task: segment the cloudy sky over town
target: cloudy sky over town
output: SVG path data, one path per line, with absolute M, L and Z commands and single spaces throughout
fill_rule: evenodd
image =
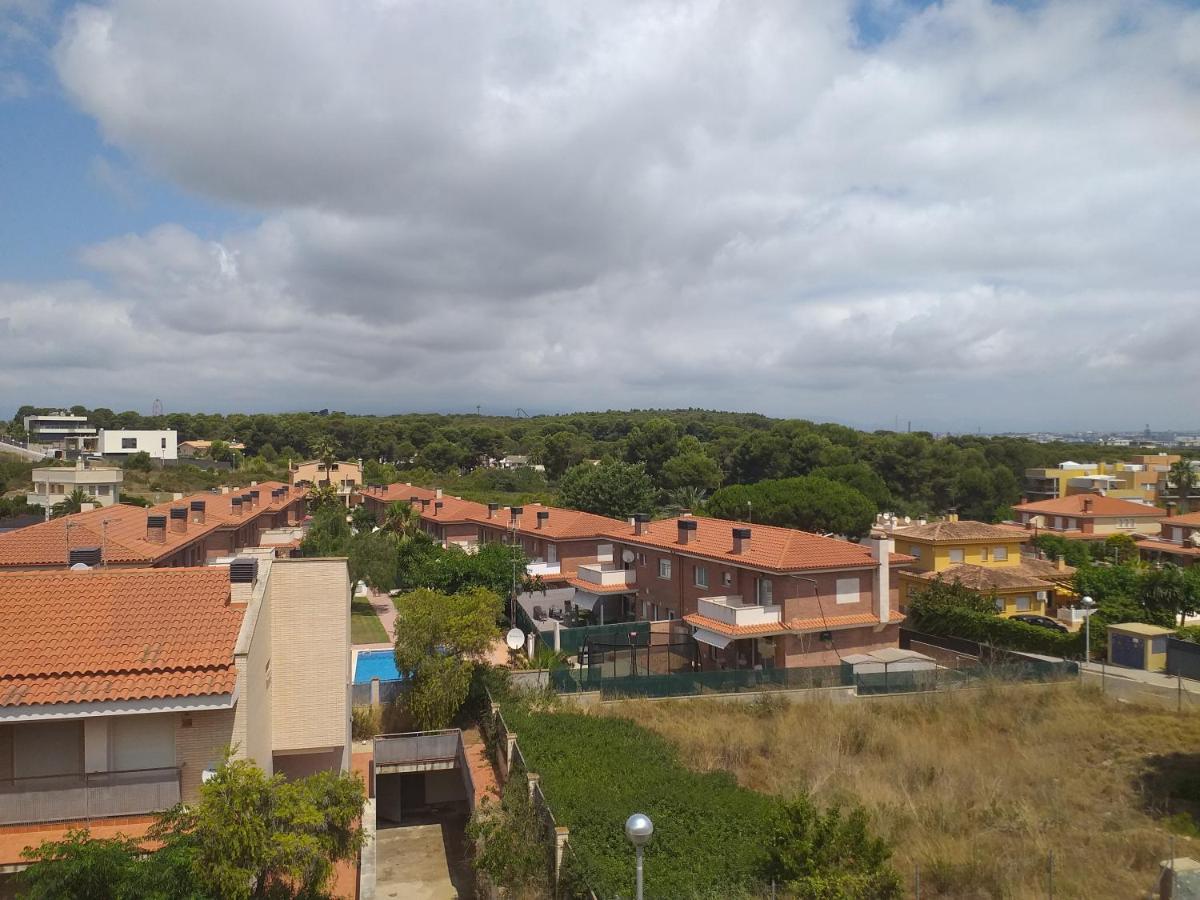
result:
M 700 406 L 875 425 L 967 430 L 1110 427 L 1200 428 L 1200 241 L 1200 7 L 1182 0 L 733 2 L 283 0 L 69 4 L 0 0 L 0 415 L 32 403 L 177 410 L 515 411 Z

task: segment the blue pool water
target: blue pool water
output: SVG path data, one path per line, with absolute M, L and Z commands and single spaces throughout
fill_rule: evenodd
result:
M 402 680 L 396 667 L 394 653 L 390 650 L 372 650 L 361 652 L 357 655 L 353 680 L 355 684 L 361 684 L 370 683 L 372 679 L 378 678 L 382 681 Z

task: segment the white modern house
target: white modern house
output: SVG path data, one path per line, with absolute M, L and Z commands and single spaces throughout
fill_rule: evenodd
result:
M 140 452 L 146 452 L 152 459 L 163 460 L 178 460 L 177 430 L 126 430 L 102 429 L 99 433 L 95 452 L 106 457 L 116 457 L 127 456 Z
M 93 498 L 97 506 L 106 507 L 118 503 L 124 474 L 120 468 L 93 466 L 81 457 L 74 466 L 34 468 L 31 473 L 34 489 L 26 495 L 26 503 L 48 509 L 63 501 L 78 487 Z
M 98 432 L 97 428 L 89 423 L 86 416 L 69 414 L 66 410 L 48 414 L 27 416 L 23 418 L 23 425 L 30 443 L 47 447 L 62 449 L 79 449 L 84 443 L 95 439 Z

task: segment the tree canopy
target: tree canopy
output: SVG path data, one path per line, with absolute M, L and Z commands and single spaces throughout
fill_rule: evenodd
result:
M 655 490 L 643 464 L 608 460 L 595 465 L 585 463 L 575 466 L 564 475 L 559 485 L 559 499 L 564 506 L 614 518 L 627 518 L 635 514 L 651 512 L 655 505 Z
M 861 492 L 847 485 L 816 476 L 801 476 L 793 478 L 763 481 L 752 485 L 733 485 L 717 491 L 706 504 L 706 512 L 717 517 L 745 521 L 749 517 L 753 522 L 856 537 L 865 536 L 874 520 L 876 508 Z

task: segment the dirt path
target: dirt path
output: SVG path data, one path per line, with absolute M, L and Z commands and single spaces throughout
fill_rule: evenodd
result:
M 474 804 L 477 808 L 484 797 L 490 797 L 494 803 L 499 799 L 499 790 L 495 770 L 479 727 L 475 726 L 462 732 L 463 745 L 475 790 Z

